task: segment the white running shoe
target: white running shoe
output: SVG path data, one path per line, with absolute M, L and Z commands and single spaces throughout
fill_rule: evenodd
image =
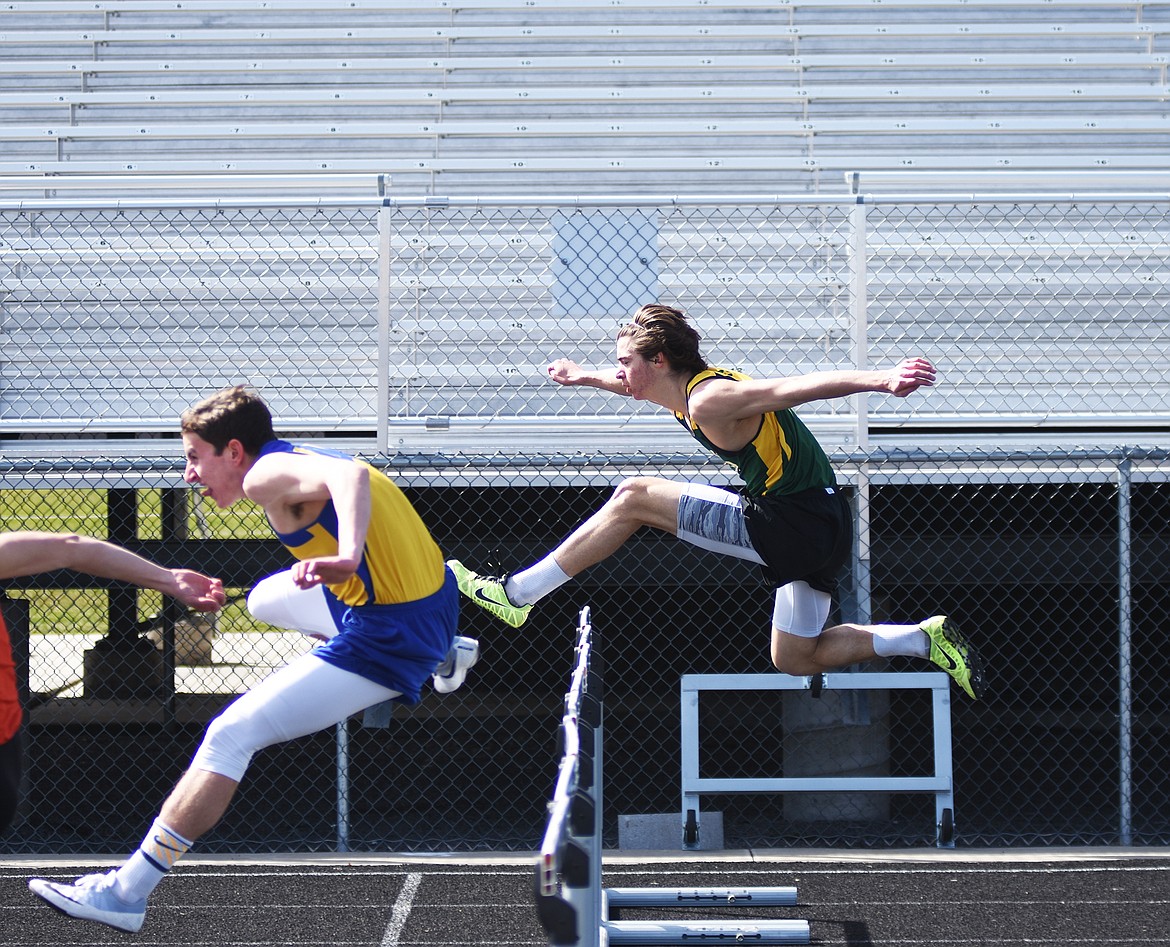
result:
M 436 669 L 432 677 L 434 687 L 437 692 L 443 694 L 451 693 L 458 689 L 464 682 L 470 669 L 477 663 L 479 656 L 479 642 L 475 639 L 456 635 L 450 650 L 444 660 Z
M 105 874 L 91 874 L 80 877 L 72 884 L 60 883 L 38 878 L 29 880 L 29 889 L 55 909 L 71 917 L 98 922 L 123 931 L 134 933 L 139 931 L 144 922 L 147 903 L 145 899 L 129 903 L 122 900 L 113 891 L 115 869 Z

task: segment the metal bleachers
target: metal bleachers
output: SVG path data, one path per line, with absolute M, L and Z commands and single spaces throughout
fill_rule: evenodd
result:
M 561 346 L 604 359 L 610 339 L 604 312 L 581 324 L 555 314 L 554 225 L 468 221 L 466 233 L 378 233 L 378 206 L 384 200 L 549 196 L 556 200 L 643 194 L 664 208 L 672 195 L 803 195 L 838 198 L 900 188 L 900 182 L 1031 174 L 1028 190 L 1150 191 L 1170 181 L 1170 4 L 1090 0 L 491 0 L 116 0 L 8 0 L 0 5 L 0 201 L 15 209 L 13 232 L 0 236 L 4 432 L 33 438 L 169 431 L 196 386 L 281 379 L 284 417 L 330 435 L 369 431 L 387 412 L 411 436 L 432 426 L 459 442 L 461 420 L 491 419 L 504 445 L 540 405 L 583 431 L 629 423 L 600 395 L 550 409 L 542 365 Z M 991 333 L 1006 365 L 1035 365 L 1034 345 L 1053 338 L 1074 341 L 1033 379 L 1022 372 L 995 392 L 960 374 L 911 421 L 885 407 L 874 418 L 886 427 L 1003 424 L 1143 424 L 1145 408 L 1083 381 L 1088 354 L 1128 353 L 1153 378 L 1161 350 L 1143 343 L 1162 279 L 1157 225 L 1140 233 L 1140 261 L 1118 206 L 1104 232 L 962 233 L 920 240 L 913 229 L 867 236 L 870 354 L 875 361 L 938 345 L 942 325 L 977 362 L 983 332 Z M 772 220 L 747 234 L 690 215 L 656 237 L 663 265 L 653 289 L 690 307 L 717 348 L 747 371 L 771 371 L 776 346 L 810 354 L 804 369 L 853 359 L 847 208 L 821 231 L 784 236 L 802 223 Z M 814 421 L 846 444 L 858 421 L 852 401 L 820 410 Z M 769 324 L 727 332 L 703 310 L 766 313 Z M 129 212 L 130 226 L 109 218 L 125 195 L 166 204 L 168 213 Z M 106 229 L 38 215 L 45 202 L 93 213 Z M 1068 394 L 1066 416 L 1047 415 L 1039 390 Z M 319 232 L 305 208 L 328 198 L 333 215 Z M 218 198 L 228 221 L 190 208 Z M 254 187 L 263 209 L 243 207 Z M 1152 382 L 1146 404 L 1165 400 Z M 885 328 L 912 324 L 918 337 Z M 376 400 L 385 377 L 390 405 Z
M 279 387 L 279 414 L 293 428 L 322 435 L 370 438 L 384 422 L 397 449 L 526 449 L 679 444 L 671 419 L 588 389 L 566 397 L 544 378 L 548 359 L 567 354 L 588 365 L 612 359 L 612 331 L 623 315 L 592 305 L 566 309 L 557 263 L 558 226 L 575 215 L 573 201 L 395 198 L 313 203 L 300 196 L 278 205 L 174 196 L 134 204 L 112 200 L 79 212 L 62 200 L 24 201 L 0 239 L 2 326 L 2 438 L 22 437 L 21 452 L 50 449 L 47 437 L 131 438 L 123 447 L 140 454 L 146 445 L 133 436 L 173 432 L 176 416 L 194 397 L 239 380 Z M 1066 432 L 1153 430 L 1164 426 L 1170 391 L 1164 379 L 1165 208 L 1153 202 L 1019 208 L 1009 202 L 973 214 L 947 204 L 877 202 L 868 215 L 864 311 L 853 293 L 849 220 L 858 206 L 845 195 L 789 205 L 641 199 L 637 211 L 660 221 L 652 243 L 629 245 L 656 258 L 655 291 L 687 308 L 708 348 L 720 361 L 759 376 L 852 364 L 865 338 L 865 362 L 877 367 L 921 351 L 944 365 L 945 389 L 920 400 L 873 399 L 865 417 L 854 398 L 811 405 L 801 412 L 830 448 L 857 445 L 862 424 L 887 442 L 919 443 L 922 432 L 977 442 L 988 427 L 1059 439 Z
M 670 172 L 675 189 L 841 190 L 840 172 L 910 168 L 1164 169 L 1169 152 L 1167 118 L 1168 8 L 1109 0 L 955 2 L 947 0 L 756 2 L 752 0 L 483 0 L 452 5 L 448 2 L 285 0 L 254 2 L 134 0 L 11 2 L 0 10 L 0 174 L 344 172 L 390 174 L 398 192 L 462 193 L 528 190 L 585 193 L 632 187 L 661 191 L 658 175 Z

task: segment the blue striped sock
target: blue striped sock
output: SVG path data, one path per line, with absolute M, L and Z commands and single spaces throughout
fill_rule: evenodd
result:
M 187 852 L 193 843 L 179 835 L 163 823 L 156 819 L 139 848 L 115 873 L 114 893 L 129 903 L 146 898 L 183 854 Z

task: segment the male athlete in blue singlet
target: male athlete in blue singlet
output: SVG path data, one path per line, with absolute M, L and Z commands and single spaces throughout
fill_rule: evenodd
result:
M 267 405 L 240 385 L 207 398 L 182 414 L 182 432 L 186 461 L 185 479 L 223 509 L 247 497 L 262 507 L 278 537 L 298 560 L 290 569 L 259 584 L 248 599 L 255 615 L 327 640 L 324 644 L 290 663 L 241 696 L 212 721 L 190 765 L 166 801 L 139 849 L 118 869 L 64 884 L 34 878 L 29 884 L 34 893 L 68 915 L 134 932 L 143 925 L 148 895 L 199 836 L 211 829 L 224 814 L 254 754 L 265 747 L 325 729 L 371 706 L 393 699 L 415 704 L 428 677 L 442 692 L 456 689 L 478 657 L 478 642 L 457 636 L 459 597 L 456 581 L 421 518 L 389 476 L 347 455 L 278 441 Z
M 191 570 L 166 568 L 105 540 L 75 534 L 34 531 L 13 531 L 0 534 L 0 579 L 8 579 L 65 569 L 163 591 L 194 610 L 206 612 L 216 611 L 226 603 L 221 581 Z M 14 659 L 7 625 L 0 613 L 0 834 L 10 825 L 18 806 L 22 766 L 20 734 L 23 715 L 18 693 Z
M 647 304 L 617 334 L 617 369 L 585 369 L 569 359 L 557 359 L 547 368 L 551 378 L 561 385 L 584 385 L 658 404 L 669 410 L 699 442 L 735 467 L 745 483 L 741 494 L 712 486 L 642 476 L 622 481 L 608 502 L 543 560 L 504 578 L 480 575 L 456 560 L 449 563 L 465 596 L 514 627 L 522 625 L 534 603 L 587 568 L 610 556 L 642 526 L 654 527 L 706 549 L 758 563 L 775 589 L 770 655 L 777 670 L 796 675 L 810 675 L 883 656 L 902 655 L 926 658 L 946 670 L 969 696 L 976 699 L 984 689 L 980 661 L 952 620 L 939 615 L 911 625 L 841 625 L 825 628 L 837 579 L 850 554 L 853 521 L 826 454 L 792 409 L 805 403 L 865 392 L 883 392 L 902 398 L 935 381 L 935 368 L 925 358 L 909 358 L 887 371 L 828 371 L 787 378 L 753 380 L 737 372 L 710 367 L 699 351 L 699 336 L 679 309 Z

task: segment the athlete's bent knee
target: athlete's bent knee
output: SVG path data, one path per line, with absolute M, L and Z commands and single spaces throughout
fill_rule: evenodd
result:
M 204 770 L 222 775 L 237 781 L 241 781 L 254 755 L 262 747 L 255 745 L 255 740 L 244 740 L 250 728 L 231 713 L 231 706 L 211 721 L 192 762 L 192 768 Z
M 818 673 L 822 670 L 813 658 L 811 653 L 803 653 L 797 648 L 792 647 L 795 642 L 788 641 L 784 642 L 778 640 L 780 635 L 785 633 L 774 630 L 774 636 L 771 651 L 771 657 L 773 665 L 779 672 L 794 676 L 804 676 Z M 798 641 L 809 641 L 815 651 L 815 639 L 804 639 L 797 636 L 791 637 L 798 637 Z
M 643 502 L 648 493 L 649 485 L 653 482 L 653 478 L 641 477 L 635 477 L 622 480 L 615 489 L 608 502 L 613 505 L 623 507 L 635 506 Z
M 278 623 L 280 612 L 275 606 L 275 601 L 269 593 L 269 588 L 263 584 L 269 580 L 266 579 L 257 584 L 248 594 L 246 601 L 246 606 L 249 613 L 255 619 L 274 625 Z
M 772 663 L 776 670 L 792 676 L 804 676 L 819 673 L 819 668 L 813 662 L 793 658 L 789 656 L 772 654 Z
M 625 522 L 656 527 L 674 532 L 677 524 L 677 499 L 670 492 L 655 488 L 665 484 L 661 478 L 645 477 L 636 477 L 623 480 L 618 484 L 606 505 L 610 513 Z

